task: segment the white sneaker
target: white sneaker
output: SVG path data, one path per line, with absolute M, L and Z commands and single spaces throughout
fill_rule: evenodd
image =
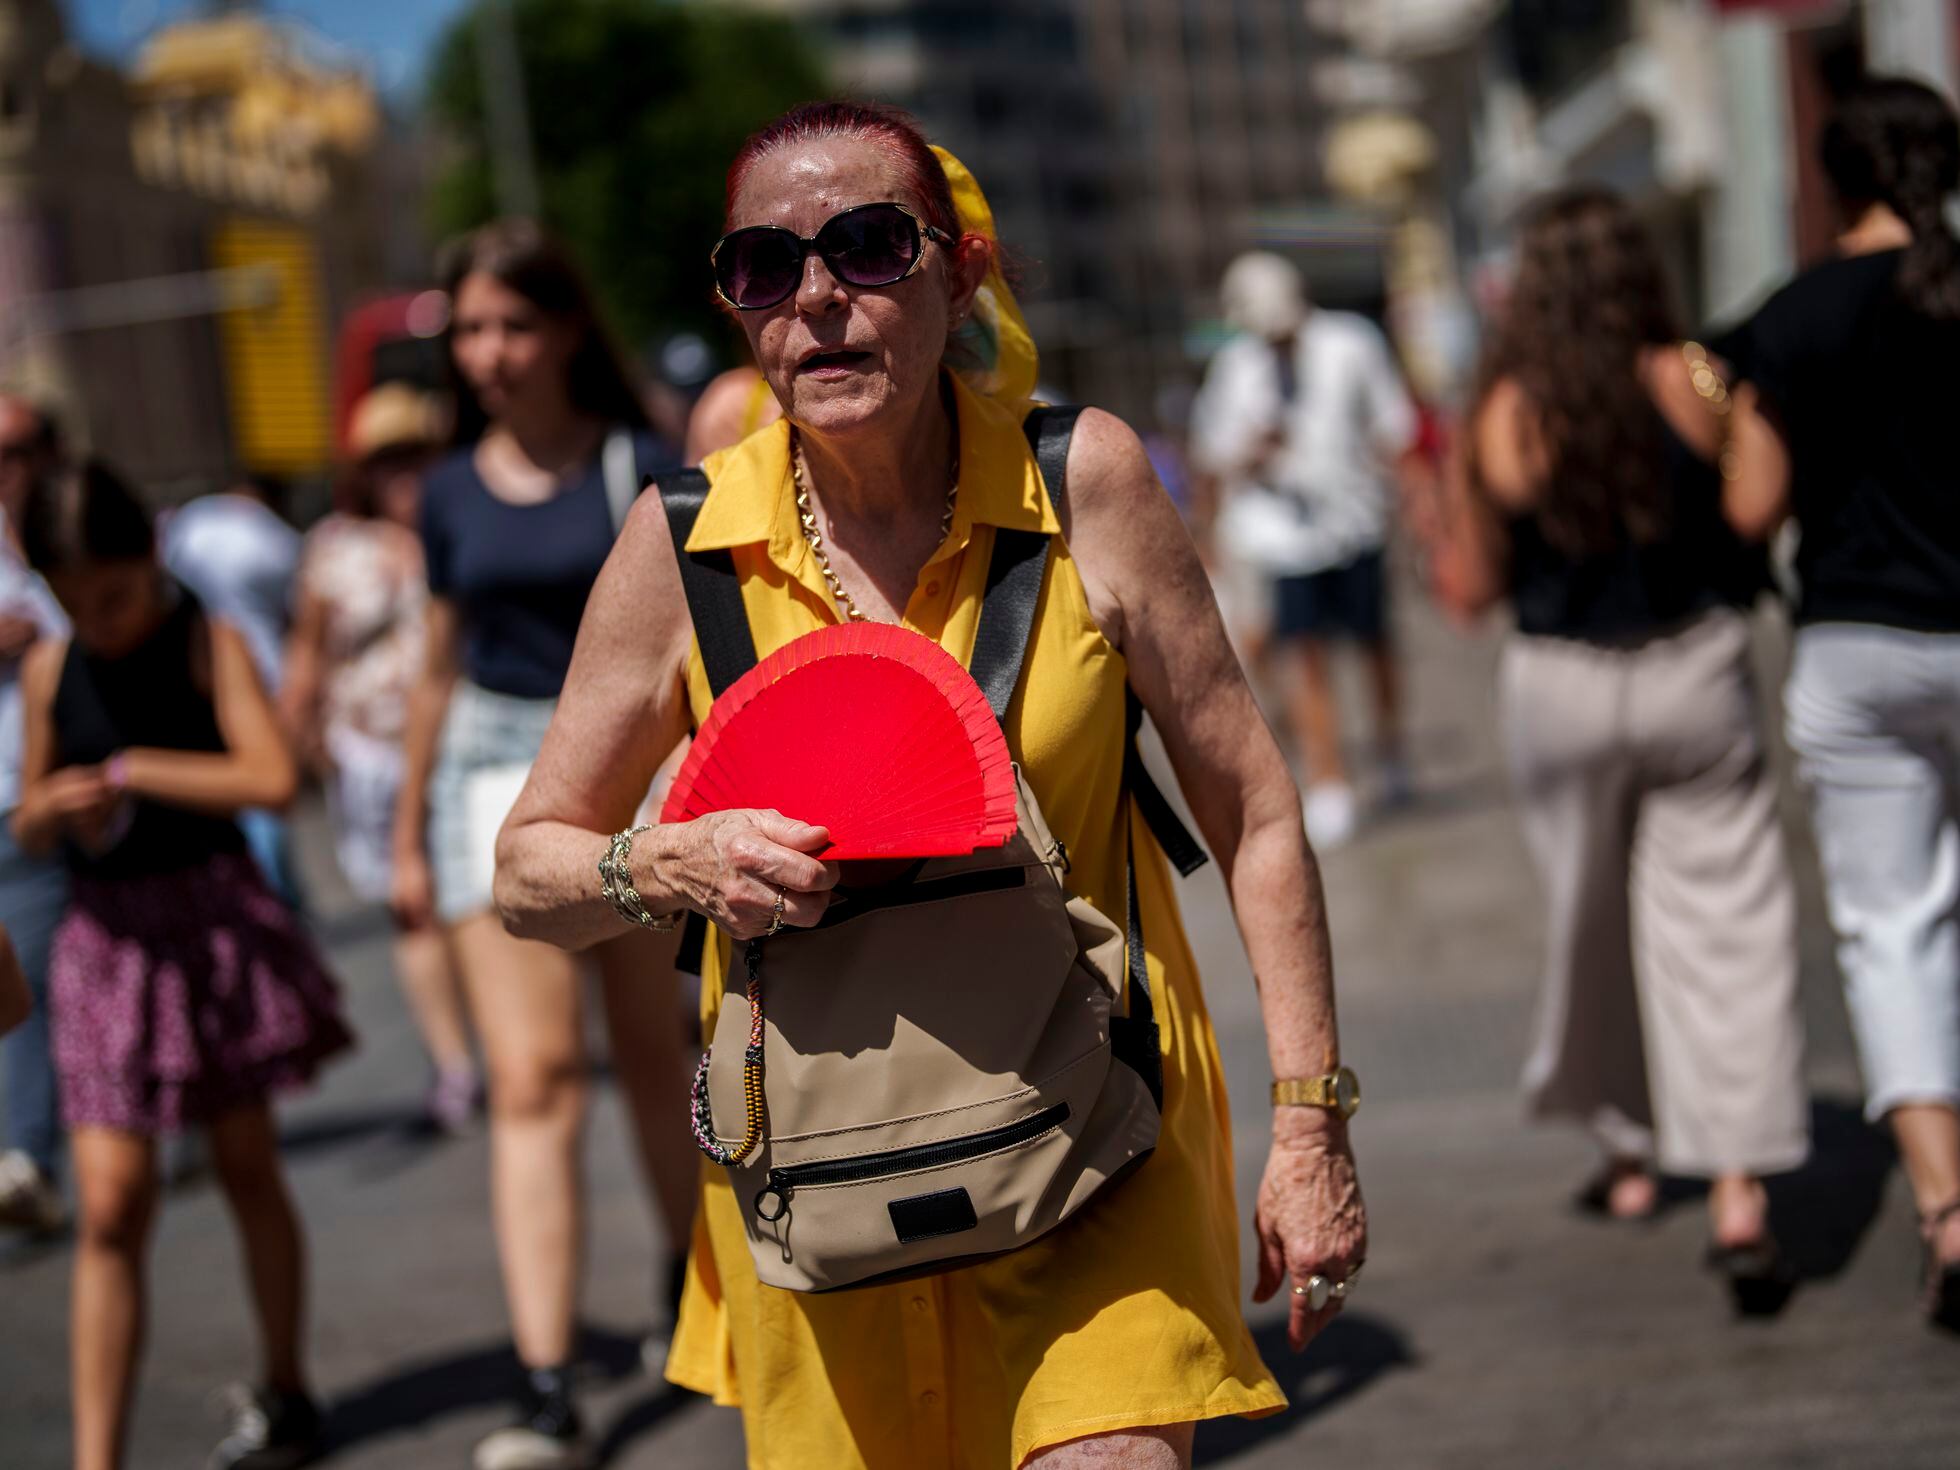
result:
M 57 1235 L 66 1225 L 68 1217 L 65 1202 L 53 1183 L 24 1152 L 13 1150 L 0 1156 L 0 1225 L 22 1230 L 37 1236 Z
M 1303 804 L 1305 827 L 1310 842 L 1317 849 L 1330 850 L 1346 843 L 1353 837 L 1358 825 L 1358 808 L 1352 788 L 1344 782 L 1315 783 L 1307 789 Z
M 590 1463 L 586 1444 L 580 1434 L 550 1434 L 527 1425 L 514 1425 L 497 1430 L 477 1444 L 473 1457 L 474 1470 L 584 1470 Z

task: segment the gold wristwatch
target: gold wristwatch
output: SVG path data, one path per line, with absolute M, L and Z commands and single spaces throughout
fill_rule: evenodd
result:
M 1276 1106 L 1305 1106 L 1321 1108 L 1335 1113 L 1344 1120 L 1352 1117 L 1360 1105 L 1361 1093 L 1358 1078 L 1351 1069 L 1343 1066 L 1330 1073 L 1315 1077 L 1277 1080 L 1271 1084 L 1271 1101 Z

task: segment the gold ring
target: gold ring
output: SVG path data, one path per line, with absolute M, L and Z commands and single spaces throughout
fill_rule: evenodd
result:
M 779 888 L 778 894 L 773 908 L 771 925 L 764 937 L 772 937 L 778 933 L 784 925 L 784 914 L 786 899 L 786 889 Z

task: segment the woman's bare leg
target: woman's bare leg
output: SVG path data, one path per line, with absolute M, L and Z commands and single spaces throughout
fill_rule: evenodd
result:
M 275 1126 L 267 1107 L 259 1106 L 231 1111 L 215 1121 L 209 1130 L 215 1171 L 239 1233 L 262 1347 L 264 1385 L 274 1391 L 289 1393 L 303 1391 L 302 1341 L 305 1300 L 305 1252 L 301 1227 L 282 1173 Z
M 1921 1215 L 1935 1211 L 1960 1198 L 1960 1112 L 1945 1104 L 1911 1104 L 1892 1109 L 1889 1118 Z M 1960 1214 L 1947 1218 L 1932 1246 L 1941 1262 L 1960 1262 Z
M 1023 1464 L 1023 1470 L 1190 1470 L 1195 1424 L 1185 1423 L 1167 1426 L 1133 1429 L 1070 1441 L 1033 1454 Z
M 72 1131 L 70 1147 L 80 1208 L 71 1302 L 71 1382 L 75 1470 L 113 1470 L 121 1464 L 138 1358 L 144 1335 L 146 1300 L 145 1259 L 158 1196 L 156 1147 L 153 1138 L 85 1125 Z
M 690 1079 L 674 960 L 680 935 L 673 933 L 628 934 L 597 949 L 615 1073 L 631 1117 L 645 1180 L 649 1184 L 672 1250 L 679 1255 L 687 1249 L 699 1185 L 699 1158 L 688 1129 L 687 1114 Z
M 448 943 L 438 928 L 398 931 L 392 948 L 396 972 L 430 1059 L 439 1072 L 447 1074 L 473 1070 L 465 997 Z
M 455 949 L 484 1052 L 488 1074 L 493 1214 L 516 1352 L 528 1368 L 558 1367 L 571 1356 L 583 1241 L 584 1207 L 580 1146 L 587 1095 L 587 1060 L 581 1032 L 582 1003 L 577 962 L 549 945 L 512 938 L 494 915 L 486 913 L 462 921 L 454 931 Z

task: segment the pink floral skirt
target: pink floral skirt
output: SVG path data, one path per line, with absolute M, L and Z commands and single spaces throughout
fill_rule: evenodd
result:
M 324 1061 L 352 1044 L 340 1012 L 338 989 L 294 914 L 270 892 L 249 856 L 223 853 L 184 871 L 129 878 L 73 878 L 70 906 L 53 940 L 49 977 L 52 1046 L 66 1124 L 104 1126 L 145 1134 L 178 1131 L 308 1082 Z

